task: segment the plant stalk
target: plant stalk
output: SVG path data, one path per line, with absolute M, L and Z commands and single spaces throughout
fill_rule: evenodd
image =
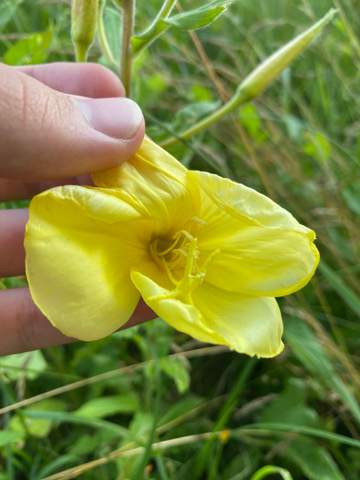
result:
M 195 124 L 191 127 L 184 131 L 180 133 L 179 137 L 174 136 L 167 139 L 161 143 L 161 147 L 167 147 L 177 143 L 182 140 L 185 140 L 193 136 L 199 132 L 206 129 L 234 110 L 241 105 L 248 101 L 248 96 L 243 94 L 242 92 L 236 92 L 229 100 L 218 109 L 208 116 Z
M 102 52 L 108 63 L 112 66 L 119 68 L 113 55 L 107 38 L 104 22 L 104 13 L 106 1 L 105 0 L 101 0 L 99 13 L 98 18 L 98 39 L 100 46 Z
M 169 28 L 162 20 L 166 19 L 170 14 L 177 2 L 177 0 L 165 0 L 161 8 L 151 24 L 146 30 L 134 39 L 133 44 L 133 52 L 134 56 L 138 54 L 152 43 L 163 33 Z
M 312 26 L 289 42 L 264 61 L 249 74 L 238 87 L 232 98 L 217 110 L 207 117 L 201 120 L 177 136 L 173 136 L 161 143 L 161 146 L 166 147 L 170 146 L 176 143 L 180 140 L 186 139 L 207 128 L 241 105 L 261 95 L 266 88 L 302 53 L 321 32 L 326 25 L 333 19 L 338 11 L 332 8 L 325 16 Z
M 122 4 L 123 12 L 122 46 L 121 55 L 121 78 L 123 82 L 127 96 L 129 97 L 131 94 L 131 84 L 132 62 L 132 51 L 131 40 L 133 32 L 134 27 L 135 11 L 135 0 L 123 0 Z

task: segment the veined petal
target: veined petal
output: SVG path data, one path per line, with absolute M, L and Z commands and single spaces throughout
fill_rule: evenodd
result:
M 211 173 L 195 171 L 188 171 L 187 175 L 188 187 L 191 192 L 199 197 L 199 215 L 203 221 L 203 225 L 198 235 L 204 245 L 217 245 L 228 237 L 241 229 L 252 226 L 269 227 L 288 227 L 308 231 L 308 229 L 302 225 L 286 210 L 278 205 L 269 198 L 255 190 L 226 178 Z
M 130 265 L 136 264 L 144 253 L 140 242 L 136 240 L 146 226 L 138 224 L 138 213 L 120 200 L 98 190 L 75 186 L 55 188 L 35 197 L 30 204 L 30 215 L 26 230 L 25 244 L 26 254 L 26 271 L 32 297 L 35 303 L 53 325 L 66 335 L 83 340 L 94 340 L 108 335 L 127 322 L 139 301 L 139 294 L 130 279 Z
M 205 284 L 195 290 L 191 304 L 175 294 L 171 288 L 162 286 L 159 282 L 159 277 L 155 280 L 139 271 L 132 271 L 131 276 L 132 280 L 140 292 L 144 300 L 155 313 L 173 327 L 201 341 L 216 344 L 225 345 L 238 352 L 261 357 L 272 357 L 282 352 L 283 346 L 281 339 L 282 331 L 281 313 L 274 298 L 256 298 L 246 297 L 218 289 L 213 286 Z
M 133 158 L 119 166 L 111 169 L 93 174 L 94 183 L 98 186 L 102 187 L 119 189 L 119 195 L 145 217 L 152 218 L 158 221 L 159 229 L 163 231 L 180 228 L 194 209 L 193 198 L 188 191 L 185 180 L 187 169 L 167 152 L 146 136 L 142 145 Z
M 231 291 L 253 296 L 272 296 L 277 297 L 290 294 L 304 287 L 312 277 L 318 264 L 319 254 L 313 242 L 314 238 L 313 231 L 307 234 L 294 230 L 279 227 L 271 228 L 252 227 L 228 237 L 223 243 L 219 253 L 214 256 L 207 269 L 207 281 L 218 287 Z
M 206 258 L 212 251 L 217 251 L 208 265 L 206 280 L 219 288 L 249 296 L 272 297 L 287 295 L 300 289 L 312 278 L 319 261 L 319 253 L 314 244 L 315 233 L 297 222 L 291 214 L 266 197 L 244 186 L 211 174 L 200 172 L 190 172 L 189 176 L 193 183 L 192 189 L 196 188 L 200 191 L 201 217 L 204 222 L 198 229 L 197 235 L 201 252 Z
M 283 328 L 281 313 L 275 298 L 263 297 L 257 298 L 244 296 L 219 289 L 211 285 L 205 283 L 195 291 L 193 296 L 195 305 L 206 319 L 206 323 L 214 332 L 223 337 L 226 345 L 239 352 L 254 356 L 269 358 L 278 355 L 284 349 L 281 339 Z

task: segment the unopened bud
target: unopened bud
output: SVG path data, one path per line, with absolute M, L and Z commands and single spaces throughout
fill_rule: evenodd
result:
M 241 97 L 242 101 L 248 101 L 261 94 L 283 70 L 287 68 L 291 62 L 303 52 L 307 47 L 318 35 L 322 30 L 333 18 L 337 11 L 336 9 L 332 9 L 319 21 L 307 30 L 295 38 L 277 51 L 262 63 L 252 72 L 245 79 L 239 86 L 237 92 L 237 96 Z
M 88 51 L 94 40 L 96 31 L 98 12 L 99 4 L 99 0 L 72 0 L 71 23 L 71 31 L 72 39 L 75 49 L 76 61 L 86 62 Z

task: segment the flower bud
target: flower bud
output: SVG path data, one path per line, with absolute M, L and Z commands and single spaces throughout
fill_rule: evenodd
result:
M 295 58 L 299 56 L 333 18 L 338 11 L 332 8 L 323 18 L 307 30 L 295 38 L 268 58 L 246 77 L 243 82 L 239 85 L 236 96 L 241 98 L 244 101 L 248 101 L 261 94 L 271 83 Z
M 71 31 L 72 39 L 75 49 L 76 60 L 82 62 L 86 61 L 87 57 L 88 51 L 94 40 L 96 29 L 99 4 L 99 0 L 72 0 L 71 23 Z

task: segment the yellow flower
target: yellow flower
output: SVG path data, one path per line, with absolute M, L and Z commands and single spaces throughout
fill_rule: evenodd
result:
M 133 159 L 119 167 L 92 175 L 96 188 L 73 186 L 56 187 L 37 196 L 31 202 L 25 242 L 27 278 L 34 302 L 55 327 L 67 335 L 84 340 L 94 340 L 110 334 L 127 322 L 141 297 L 157 315 L 175 328 L 205 342 L 225 345 L 239 352 L 270 358 L 283 350 L 281 313 L 274 297 L 290 294 L 303 287 L 311 279 L 320 257 L 314 243 L 315 233 L 298 223 L 292 215 L 265 196 L 245 186 L 209 173 L 189 171 L 163 149 L 147 138 Z

